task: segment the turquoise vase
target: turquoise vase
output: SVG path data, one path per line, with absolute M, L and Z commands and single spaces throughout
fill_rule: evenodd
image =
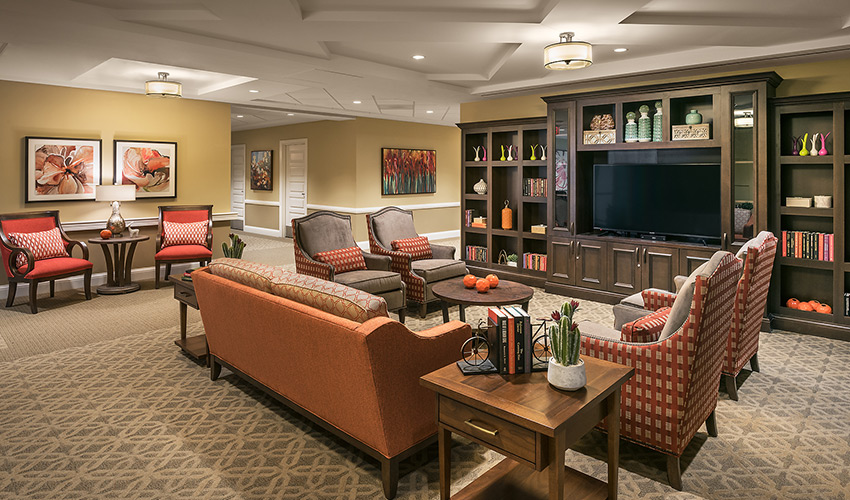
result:
M 653 117 L 652 138 L 653 142 L 662 142 L 662 102 L 658 101 L 654 104 L 656 111 Z
M 652 138 L 652 121 L 649 115 L 649 106 L 643 105 L 638 108 L 641 115 L 638 121 L 638 142 L 650 142 Z
M 703 118 L 701 114 L 695 109 L 691 109 L 689 113 L 685 116 L 685 123 L 688 125 L 692 125 L 701 124 Z
M 626 115 L 627 121 L 625 128 L 625 139 L 624 139 L 626 143 L 633 143 L 638 141 L 638 126 L 635 122 L 636 113 L 632 112 L 628 112 Z

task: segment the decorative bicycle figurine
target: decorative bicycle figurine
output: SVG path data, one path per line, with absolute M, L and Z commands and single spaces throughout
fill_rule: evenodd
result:
M 536 361 L 544 363 L 548 363 L 550 358 L 552 357 L 550 341 L 549 340 L 547 324 L 550 318 L 541 318 L 542 322 L 538 326 L 533 337 L 532 353 Z M 541 334 L 541 329 L 543 333 Z
M 462 359 L 471 366 L 480 366 L 488 360 L 490 351 L 490 346 L 486 336 L 487 329 L 486 326 L 482 326 L 483 320 L 479 320 L 477 327 L 473 330 L 473 334 L 470 338 L 466 340 L 462 346 Z

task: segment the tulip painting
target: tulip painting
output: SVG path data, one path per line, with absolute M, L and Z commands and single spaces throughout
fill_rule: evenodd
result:
M 91 200 L 95 198 L 95 186 L 101 183 L 101 140 L 40 138 L 26 137 L 27 156 L 27 183 L 26 202 L 53 201 Z
M 436 150 L 396 149 L 383 148 L 382 153 L 382 195 L 432 193 L 436 193 Z
M 167 198 L 176 196 L 175 174 L 176 162 L 176 142 L 167 142 L 115 141 L 115 178 L 118 184 L 136 186 L 136 198 Z
M 251 151 L 250 178 L 250 186 L 252 190 L 273 191 L 272 180 L 272 150 Z

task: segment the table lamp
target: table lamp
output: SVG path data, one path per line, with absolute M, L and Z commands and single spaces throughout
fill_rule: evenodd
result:
M 111 202 L 112 212 L 111 216 L 108 218 L 106 227 L 115 235 L 122 233 L 126 229 L 126 224 L 120 213 L 120 201 L 134 201 L 136 197 L 136 185 L 98 185 L 96 188 L 96 201 L 107 201 Z

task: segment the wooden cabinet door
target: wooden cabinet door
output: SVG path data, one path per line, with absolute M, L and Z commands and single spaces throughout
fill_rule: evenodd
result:
M 606 285 L 607 243 L 592 239 L 576 239 L 574 252 L 575 258 L 575 285 L 598 290 L 606 290 Z
M 641 270 L 641 289 L 654 288 L 671 291 L 675 291 L 675 285 L 673 279 L 678 273 L 679 264 L 678 257 L 679 250 L 674 248 L 651 246 L 643 246 L 641 252 L 642 269 Z
M 548 270 L 549 273 L 548 280 L 553 282 L 572 285 L 575 284 L 575 277 L 574 272 L 575 266 L 574 251 L 575 241 L 571 239 L 557 240 L 552 238 Z
M 681 275 L 688 276 L 698 267 L 709 260 L 717 250 L 711 249 L 683 248 L 679 250 L 680 257 L 679 260 L 679 274 Z
M 607 290 L 630 295 L 641 290 L 641 276 L 640 245 L 626 244 L 610 243 L 608 253 L 608 271 Z

